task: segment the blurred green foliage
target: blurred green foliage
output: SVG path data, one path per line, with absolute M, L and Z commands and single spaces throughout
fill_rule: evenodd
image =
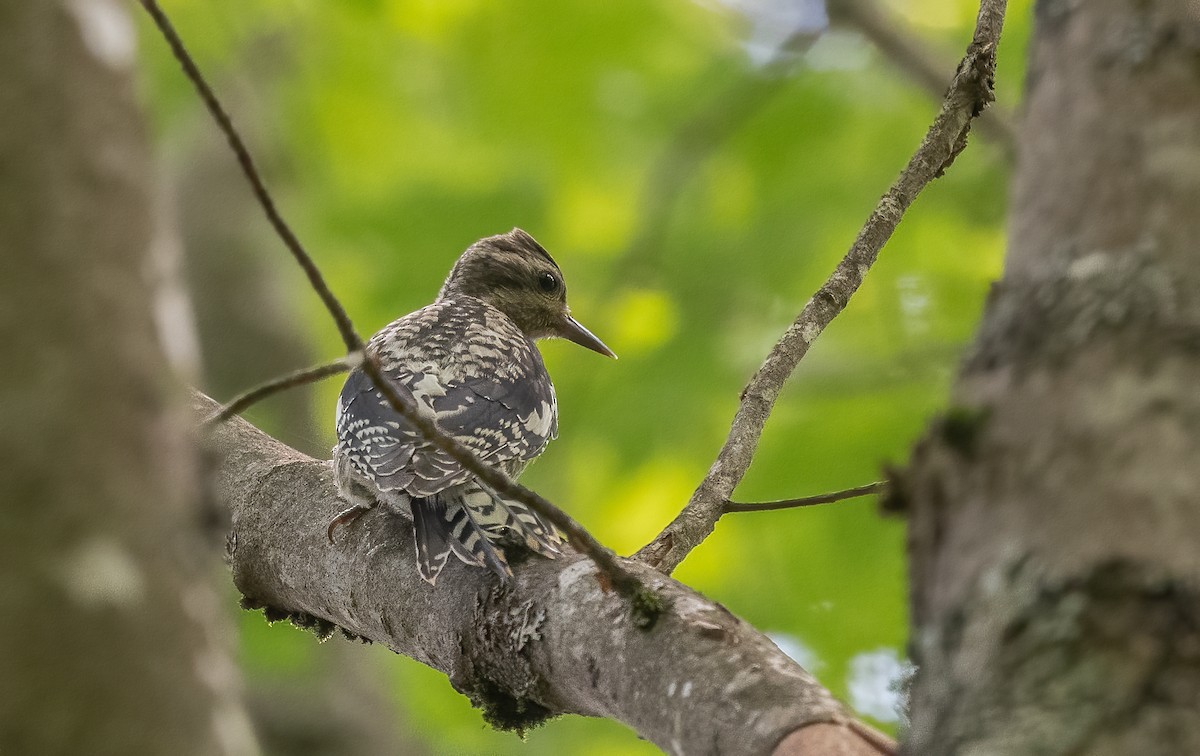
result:
M 700 161 L 665 219 L 663 241 L 644 259 L 631 261 L 624 252 L 644 220 L 642 187 L 653 164 L 691 115 L 756 74 L 743 50 L 744 21 L 718 7 L 679 0 L 564 3 L 553 0 L 364 0 L 317 4 L 290 0 L 172 0 L 164 4 L 217 87 L 249 86 L 257 136 L 277 157 L 269 178 L 284 209 L 364 334 L 430 301 L 457 253 L 475 239 L 521 225 L 553 252 L 567 276 L 574 313 L 622 356 L 613 363 L 560 341 L 543 345 L 560 400 L 561 437 L 523 479 L 624 553 L 643 545 L 680 509 L 724 439 L 741 388 L 773 342 L 844 253 L 873 205 L 904 164 L 935 112 L 936 104 L 853 35 L 812 52 L 764 106 Z M 977 136 L 948 173 L 919 198 L 853 302 L 811 351 L 782 395 L 738 499 L 784 499 L 878 480 L 882 462 L 902 462 L 930 415 L 945 405 L 956 362 L 976 323 L 987 288 L 1000 272 L 1008 165 L 1002 150 Z M 903 522 L 881 518 L 872 499 L 810 509 L 730 516 L 676 575 L 761 629 L 800 642 L 821 681 L 845 697 L 851 657 L 881 648 L 902 651 L 907 637 Z M 376 649 L 394 674 L 396 706 L 436 753 L 608 754 L 656 752 L 618 724 L 570 716 L 518 739 L 490 731 L 439 673 Z M 163 151 L 187 138 L 201 107 L 160 42 L 143 23 L 145 97 Z M 250 675 L 287 676 L 323 651 L 311 637 L 247 613 L 243 622 L 243 662 Z M 893 0 L 890 6 L 952 64 L 970 35 L 977 4 L 969 0 Z M 1030 3 L 1013 3 L 1001 57 L 998 98 L 1011 109 L 1018 96 Z M 341 347 L 333 327 L 308 289 L 296 288 L 317 353 L 333 358 Z M 337 380 L 320 388 L 319 419 L 329 446 Z

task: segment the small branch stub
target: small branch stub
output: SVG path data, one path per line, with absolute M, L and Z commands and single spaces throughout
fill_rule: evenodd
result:
M 768 502 L 746 503 L 731 501 L 727 501 L 723 508 L 723 514 L 739 512 L 758 512 L 797 508 L 837 502 L 878 493 L 884 492 L 888 484 L 884 480 L 848 489 L 814 496 Z

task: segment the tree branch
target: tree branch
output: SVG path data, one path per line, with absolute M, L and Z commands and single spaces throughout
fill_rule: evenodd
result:
M 639 551 L 636 557 L 669 574 L 712 530 L 732 493 L 750 465 L 762 431 L 785 381 L 826 326 L 845 308 L 913 200 L 925 186 L 944 172 L 965 146 L 971 122 L 994 98 L 992 87 L 997 49 L 1007 0 L 982 0 L 972 41 L 960 65 L 940 111 L 908 165 L 875 208 L 847 254 L 779 340 L 741 394 L 741 400 L 729 434 L 713 465 L 680 514 L 649 544 Z
M 764 636 L 713 602 L 643 564 L 627 560 L 624 566 L 665 600 L 651 624 L 641 627 L 627 620 L 634 614 L 626 603 L 597 584 L 594 566 L 570 554 L 559 560 L 514 560 L 514 579 L 502 584 L 489 573 L 452 562 L 435 588 L 423 582 L 415 569 L 411 528 L 400 518 L 379 508 L 363 516 L 359 528 L 363 535 L 341 550 L 327 547 L 324 526 L 340 507 L 328 463 L 313 461 L 237 419 L 214 428 L 209 438 L 222 460 L 215 474 L 215 489 L 233 511 L 229 554 L 235 582 L 249 605 L 269 608 L 270 617 L 285 617 L 327 636 L 337 626 L 447 673 L 454 687 L 471 698 L 495 727 L 524 730 L 562 712 L 615 718 L 670 753 L 800 754 L 796 743 L 831 743 L 849 755 L 877 754 L 879 735 L 852 718 L 830 694 Z M 197 394 L 193 404 L 197 418 L 211 416 L 216 404 Z
M 884 480 L 835 492 L 806 497 L 758 503 L 746 503 L 731 501 L 726 501 L 722 510 L 722 514 L 741 512 L 759 512 L 804 507 L 836 502 L 877 493 L 885 489 L 887 484 Z
M 303 270 L 335 322 L 349 355 L 363 354 L 361 368 L 391 407 L 420 432 L 423 438 L 444 452 L 496 492 L 525 504 L 562 531 L 575 546 L 598 565 L 607 582 L 624 595 L 642 603 L 655 601 L 652 595 L 642 592 L 640 583 L 616 559 L 615 553 L 596 540 L 582 525 L 543 497 L 516 482 L 505 473 L 484 463 L 467 447 L 443 432 L 434 421 L 418 412 L 415 406 L 399 393 L 395 386 L 384 374 L 376 358 L 364 344 L 339 301 L 329 288 L 315 263 L 280 214 L 245 145 L 227 113 L 195 63 L 178 34 L 155 0 L 139 0 L 167 41 L 177 59 L 225 136 L 269 221 Z
M 221 407 L 218 412 L 204 422 L 209 425 L 221 423 L 236 415 L 240 414 L 256 403 L 270 396 L 288 389 L 316 382 L 325 378 L 345 372 L 356 366 L 361 360 L 361 355 L 357 355 L 357 359 L 346 356 L 333 362 L 294 372 L 260 385 L 241 394 Z

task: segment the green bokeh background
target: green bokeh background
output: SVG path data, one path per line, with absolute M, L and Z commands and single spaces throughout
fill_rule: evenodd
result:
M 622 553 L 638 549 L 672 518 L 703 475 L 727 433 L 739 391 L 775 340 L 844 253 L 870 210 L 919 142 L 938 105 L 860 39 L 844 32 L 822 41 L 762 108 L 696 162 L 651 251 L 632 260 L 626 251 L 645 219 L 644 186 L 652 166 L 690 117 L 756 75 L 744 52 L 746 21 L 719 6 L 676 0 L 564 3 L 558 0 L 358 0 L 324 4 L 290 0 L 167 0 L 167 10 L 218 88 L 238 91 L 256 146 L 271 155 L 268 174 L 283 208 L 364 334 L 430 301 L 455 256 L 474 239 L 520 226 L 534 234 L 555 256 L 567 276 L 574 313 L 622 357 L 613 363 L 562 341 L 542 345 L 560 400 L 561 436 L 523 478 Z M 944 406 L 957 359 L 972 334 L 989 284 L 1001 271 L 1008 164 L 1004 150 L 975 135 L 970 148 L 919 198 L 848 309 L 818 341 L 782 394 L 738 499 L 757 500 L 807 495 L 877 480 L 883 464 L 902 462 L 930 416 Z M 850 659 L 864 652 L 890 648 L 902 655 L 907 633 L 903 522 L 881 517 L 872 498 L 823 507 L 728 517 L 675 574 L 765 632 L 789 635 L 811 650 L 820 681 L 845 698 Z M 574 717 L 562 718 L 520 739 L 491 731 L 440 674 L 378 648 L 369 651 L 390 672 L 398 714 L 435 753 L 609 754 L 657 752 L 618 723 Z M 143 95 L 163 154 L 195 137 L 201 107 L 161 42 L 142 19 Z M 307 634 L 241 614 L 241 660 L 248 676 L 299 680 L 323 649 Z M 977 4 L 968 0 L 892 0 L 890 8 L 947 60 L 947 79 L 969 36 Z M 1012 3 L 1000 61 L 998 100 L 1011 109 L 1017 99 L 1030 13 L 1028 1 Z M 341 343 L 318 302 L 297 276 L 284 278 L 317 355 L 334 358 Z M 320 387 L 311 448 L 329 447 L 337 380 Z M 270 430 L 270 408 L 251 416 Z

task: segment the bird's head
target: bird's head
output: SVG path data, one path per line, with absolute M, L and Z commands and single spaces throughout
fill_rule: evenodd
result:
M 505 314 L 531 339 L 561 337 L 609 357 L 617 357 L 606 345 L 572 317 L 566 302 L 566 286 L 559 268 L 544 248 L 527 233 L 517 227 L 508 233 L 485 238 L 473 244 L 460 256 L 442 287 L 439 298 L 456 295 L 475 297 L 495 307 Z

